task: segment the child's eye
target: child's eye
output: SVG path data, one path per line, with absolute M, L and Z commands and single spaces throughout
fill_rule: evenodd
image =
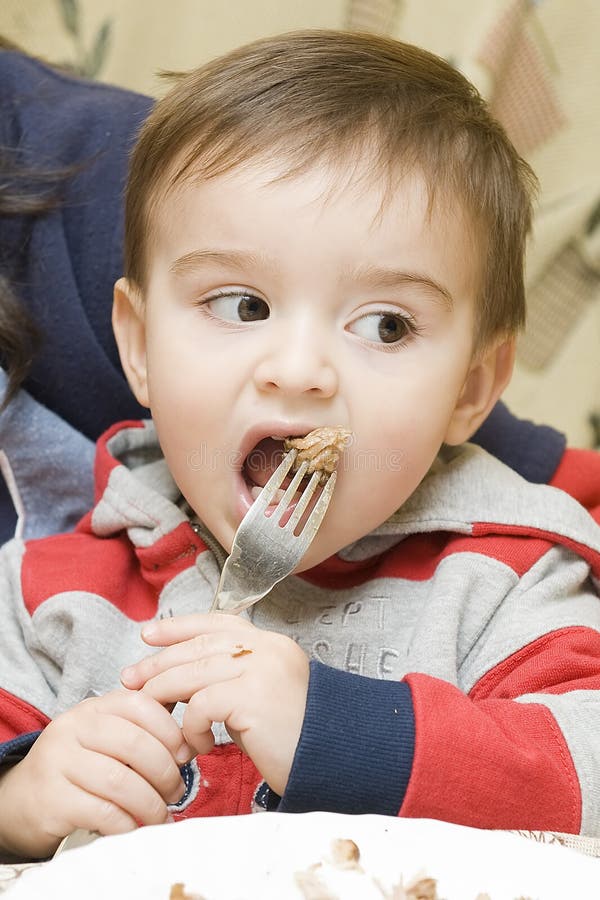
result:
M 352 322 L 348 329 L 353 333 L 364 339 L 374 343 L 394 344 L 399 342 L 415 331 L 412 321 L 408 316 L 397 313 L 379 312 L 364 315 Z
M 242 292 L 236 293 L 218 294 L 208 298 L 202 304 L 207 307 L 212 315 L 229 322 L 252 322 L 267 319 L 270 313 L 268 304 L 262 299 L 250 293 Z

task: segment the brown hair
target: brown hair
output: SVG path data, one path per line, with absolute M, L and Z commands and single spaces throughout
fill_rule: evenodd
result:
M 425 176 L 432 202 L 459 202 L 482 241 L 482 280 L 475 346 L 480 346 L 496 335 L 515 333 L 524 322 L 525 306 L 523 275 L 525 239 L 531 225 L 531 200 L 536 183 L 534 174 L 520 157 L 474 87 L 444 60 L 422 49 L 379 36 L 333 31 L 304 31 L 258 40 L 177 78 L 174 88 L 159 102 L 144 125 L 132 157 L 126 200 L 125 275 L 143 290 L 153 235 L 152 222 L 161 198 L 183 178 L 212 178 L 251 160 L 272 156 L 286 161 L 288 175 L 297 174 L 324 160 L 352 173 L 360 160 L 369 160 L 369 174 L 393 179 L 416 169 Z

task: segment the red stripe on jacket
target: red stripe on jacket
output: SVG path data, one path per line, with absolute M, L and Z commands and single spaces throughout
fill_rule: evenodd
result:
M 513 702 L 521 693 L 565 693 L 572 689 L 600 689 L 597 661 L 600 650 L 600 634 L 584 628 L 564 628 L 539 638 L 488 672 L 467 696 L 451 684 L 424 674 L 409 674 L 406 679 L 411 688 L 415 714 L 415 756 L 409 786 L 399 814 L 408 817 L 428 817 L 488 828 L 511 828 L 517 820 L 522 828 L 579 833 L 581 821 L 581 794 L 577 775 L 566 741 L 549 709 L 542 704 Z
M 0 688 L 0 744 L 24 734 L 38 731 L 44 728 L 50 721 L 48 717 L 31 705 Z
M 508 566 L 519 576 L 525 574 L 558 540 L 554 535 L 534 537 L 531 530 L 524 530 L 523 535 L 515 534 L 515 526 L 494 525 L 476 526 L 481 533 L 476 536 L 439 532 L 411 535 L 400 541 L 397 547 L 387 550 L 381 556 L 362 561 L 347 561 L 335 556 L 316 567 L 301 574 L 302 578 L 314 585 L 334 590 L 348 589 L 378 578 L 402 578 L 412 581 L 424 581 L 433 577 L 442 560 L 461 552 L 475 553 L 498 561 Z
M 136 549 L 130 542 L 125 531 L 114 537 L 102 538 L 82 531 L 40 539 L 27 543 L 22 565 L 22 588 L 24 603 L 31 616 L 50 597 L 63 592 L 81 591 L 100 596 L 135 621 L 141 621 L 155 617 L 159 593 L 167 582 L 194 563 L 197 555 L 207 548 L 187 522 L 183 523 L 149 547 Z
M 113 456 L 107 445 L 113 437 L 124 429 L 142 429 L 146 426 L 142 420 L 128 420 L 115 423 L 101 434 L 96 444 L 96 451 L 94 463 L 94 474 L 95 494 L 94 507 L 100 501 L 108 483 L 111 471 L 121 465 L 120 461 Z
M 576 499 L 589 511 L 596 521 L 600 523 L 600 453 L 593 450 L 574 449 L 568 448 L 563 455 L 555 473 L 550 482 L 551 485 L 561 489 Z
M 557 545 L 567 548 L 588 563 L 594 575 L 600 578 L 600 553 L 586 544 L 556 533 L 548 529 L 536 528 L 528 525 L 522 526 L 511 524 L 505 524 L 473 523 L 473 534 L 479 539 L 487 539 L 492 538 L 493 543 L 498 542 L 498 546 L 502 546 L 507 536 L 509 541 L 528 540 L 539 546 L 546 544 L 547 549 Z M 532 558 L 530 564 L 521 571 L 512 566 L 522 576 L 536 560 Z M 510 557 L 506 561 L 511 564 Z M 517 542 L 513 546 L 518 547 Z M 494 556 L 493 551 L 490 555 Z

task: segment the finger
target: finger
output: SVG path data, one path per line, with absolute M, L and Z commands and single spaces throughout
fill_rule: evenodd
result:
M 206 657 L 172 668 L 160 673 L 145 683 L 141 692 L 148 694 L 160 703 L 188 702 L 195 693 L 213 684 L 224 682 L 239 678 L 245 670 L 245 664 L 244 657 L 233 656 L 230 647 L 228 652 Z
M 167 804 L 157 791 L 135 771 L 116 759 L 96 752 L 82 749 L 80 756 L 80 764 L 69 776 L 71 783 L 86 793 L 121 809 L 135 822 L 139 822 L 145 825 L 162 824 L 168 821 Z M 109 815 L 107 809 L 103 815 Z
M 121 717 L 103 715 L 101 729 L 96 728 L 97 723 L 89 720 L 81 725 L 79 732 L 80 746 L 86 750 L 110 757 L 135 771 L 158 792 L 166 803 L 176 803 L 183 795 L 185 787 L 180 770 L 169 750 L 152 735 L 137 725 Z
M 103 835 L 123 834 L 137 829 L 138 825 L 134 818 L 117 804 L 89 792 L 66 780 L 61 787 L 61 797 L 63 808 L 69 810 L 68 818 L 51 825 L 47 832 L 51 832 L 54 838 L 60 840 L 78 828 L 96 831 Z
M 209 742 L 212 737 L 211 727 L 213 722 L 228 722 L 232 716 L 234 710 L 239 702 L 239 682 L 222 682 L 208 687 L 195 693 L 190 699 L 185 711 L 182 724 L 182 729 L 188 743 L 197 748 L 199 753 L 209 752 L 212 746 Z M 208 743 L 208 750 L 203 749 Z
M 141 633 L 143 640 L 150 645 L 166 646 L 190 639 L 201 633 L 212 634 L 224 631 L 244 632 L 256 628 L 245 618 L 217 613 L 208 613 L 204 614 L 192 614 L 185 616 L 171 617 L 153 621 L 143 626 Z
M 237 634 L 223 631 L 216 634 L 197 634 L 193 638 L 175 644 L 148 656 L 133 665 L 128 667 L 121 672 L 121 681 L 127 688 L 134 689 L 140 688 L 150 679 L 171 668 L 213 655 L 230 652 L 234 653 L 244 648 Z
M 114 715 L 133 723 L 155 737 L 172 755 L 176 763 L 183 764 L 193 756 L 193 750 L 186 745 L 181 730 L 169 712 L 148 693 L 124 690 L 115 690 L 101 697 L 83 701 L 82 705 L 87 705 L 91 713 Z

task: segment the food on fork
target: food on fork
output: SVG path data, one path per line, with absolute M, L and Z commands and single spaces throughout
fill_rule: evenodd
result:
M 286 453 L 293 449 L 297 449 L 298 453 L 292 470 L 297 471 L 304 462 L 308 462 L 307 476 L 317 471 L 321 472 L 320 484 L 324 484 L 336 468 L 342 452 L 351 439 L 353 433 L 341 426 L 323 426 L 314 430 L 304 437 L 289 437 L 284 440 L 284 449 Z

